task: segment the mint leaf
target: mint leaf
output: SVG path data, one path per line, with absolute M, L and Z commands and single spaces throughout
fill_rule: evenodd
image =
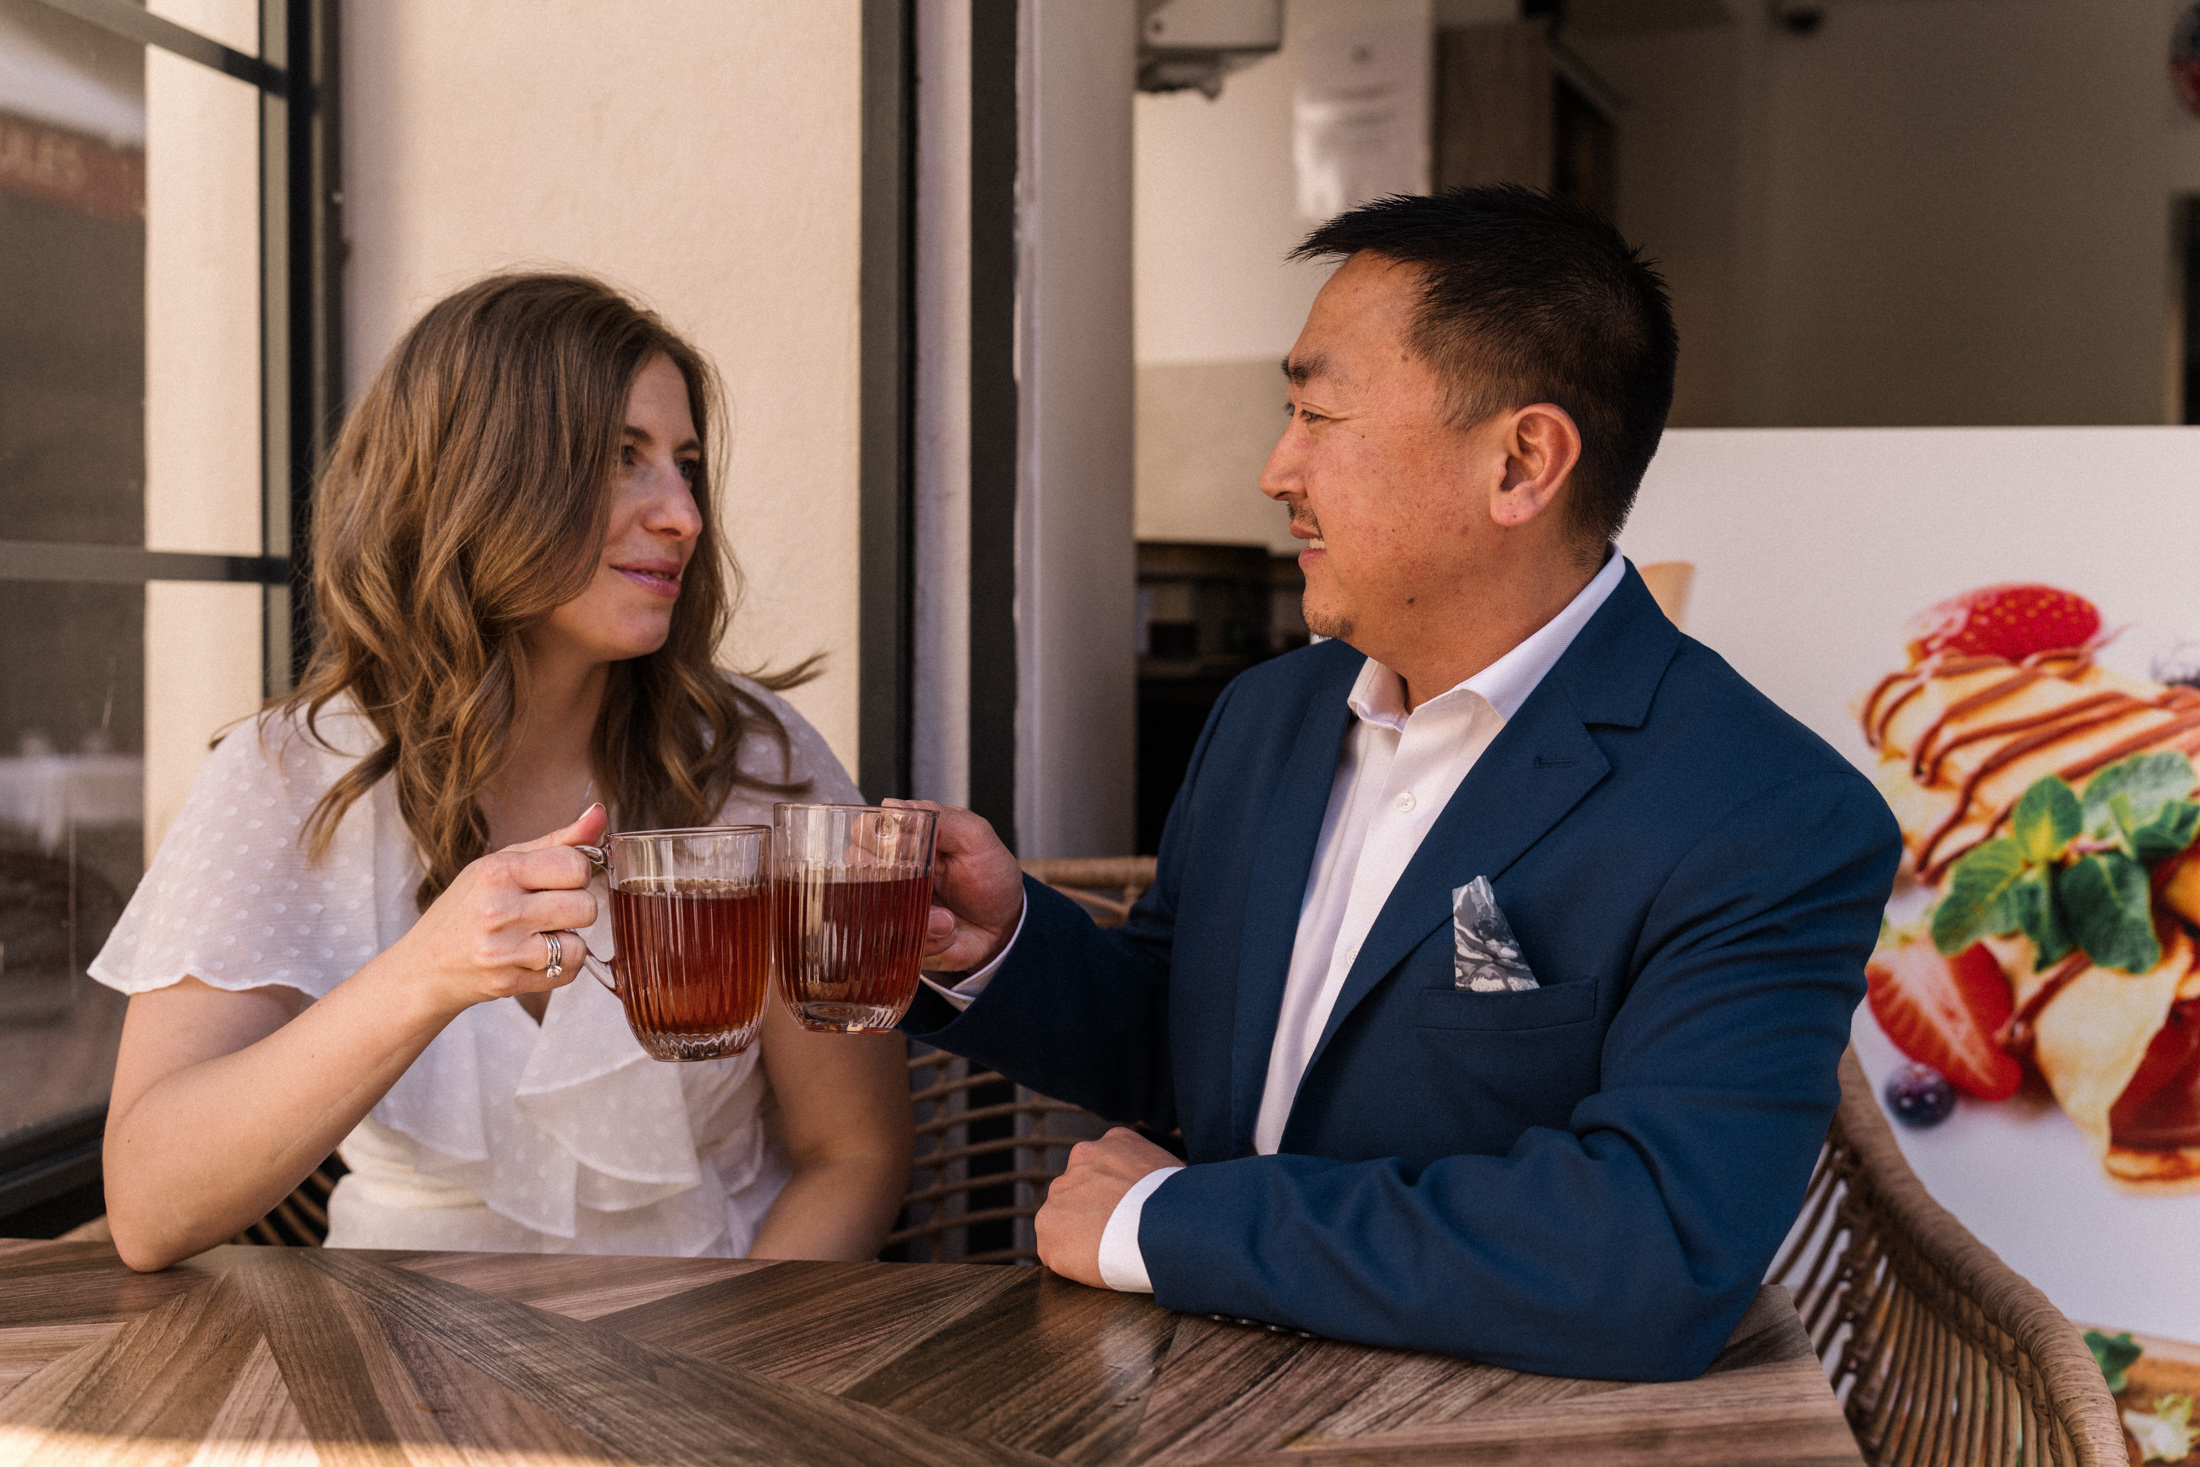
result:
M 2013 927 L 2022 930 L 2036 948 L 2036 966 L 2043 968 L 2059 961 L 2073 949 L 2074 942 L 2055 902 L 2049 874 L 2046 868 L 2031 868 L 2009 888 L 2002 899 L 2005 916 L 2003 931 Z
M 2054 860 L 2085 826 L 2080 800 L 2059 776 L 2047 775 L 2034 782 L 2022 795 L 2012 814 L 2012 834 L 2029 862 L 2042 863 Z
M 2134 854 L 2149 867 L 2183 852 L 2200 832 L 2200 804 L 2179 800 L 2163 806 L 2153 820 L 2132 830 L 2131 839 Z
M 2136 974 L 2148 971 L 2160 962 L 2161 951 L 2153 929 L 2147 871 L 2138 861 L 2118 851 L 2105 851 L 2083 857 L 2060 872 L 2054 881 L 2054 899 L 2067 921 L 2072 937 L 2096 965 Z
M 1933 914 L 1930 931 L 1936 948 L 1944 955 L 1954 956 L 1982 937 L 2001 935 L 2015 926 L 2003 899 L 2028 868 L 2024 849 L 2014 837 L 1986 841 L 1965 854 L 1951 869 L 1943 889 L 1943 897 Z
M 2112 801 L 2120 794 L 2129 800 L 2128 826 L 2133 829 L 2152 823 L 2166 804 L 2183 799 L 2194 792 L 2196 780 L 2193 764 L 2187 755 L 2175 751 L 2132 756 L 2097 772 L 2086 786 L 2082 802 L 2084 829 L 2102 839 L 2117 838 Z
M 2128 1331 L 2112 1336 L 2096 1330 L 2086 1330 L 2083 1337 L 2103 1375 L 2112 1394 L 2126 1390 L 2128 1383 L 2126 1372 L 2143 1354 L 2143 1348 L 2135 1342 Z

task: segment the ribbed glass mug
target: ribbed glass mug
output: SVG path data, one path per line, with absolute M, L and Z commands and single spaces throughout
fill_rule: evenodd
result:
M 843 1032 L 891 1029 L 913 1000 L 930 906 L 935 816 L 929 811 L 897 808 L 784 803 L 774 806 L 772 873 L 776 965 L 782 997 L 796 1021 L 808 1029 Z
M 621 1000 L 632 1033 L 645 1051 L 660 1061 L 695 1061 L 739 1054 L 760 1031 L 772 959 L 769 871 L 770 829 L 761 825 L 634 832 L 609 836 L 603 848 L 581 847 L 608 880 L 614 951 L 607 962 L 591 954 L 584 960 L 590 972 Z

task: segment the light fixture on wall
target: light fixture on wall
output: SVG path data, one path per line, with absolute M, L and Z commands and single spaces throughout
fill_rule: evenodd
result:
M 1197 89 L 1211 100 L 1219 96 L 1225 76 L 1279 50 L 1283 39 L 1283 0 L 1140 0 L 1139 91 L 1162 92 Z

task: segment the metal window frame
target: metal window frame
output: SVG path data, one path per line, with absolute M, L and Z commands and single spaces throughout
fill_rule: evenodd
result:
M 861 199 L 859 297 L 859 654 L 858 785 L 872 802 L 911 793 L 914 710 L 915 499 L 916 27 L 914 0 L 863 0 L 861 16 Z
M 1017 297 L 1019 232 L 1020 102 L 1020 0 L 971 0 L 969 398 L 969 583 L 968 800 L 1012 849 L 1016 849 L 1017 733 L 1019 654 L 1017 615 L 1017 528 L 1020 462 Z
M 338 0 L 260 0 L 260 55 L 254 57 L 123 0 L 30 0 L 41 6 L 246 82 L 261 94 L 260 173 L 263 553 L 257 556 L 167 552 L 126 545 L 0 540 L 0 580 L 124 584 L 182 581 L 258 584 L 266 588 L 264 680 L 270 694 L 289 687 L 310 649 L 309 540 L 312 482 L 341 413 L 341 197 L 337 83 Z M 36 1123 L 0 1139 L 0 1232 L 10 1214 L 100 1186 L 99 1134 L 106 1118 L 103 1105 Z

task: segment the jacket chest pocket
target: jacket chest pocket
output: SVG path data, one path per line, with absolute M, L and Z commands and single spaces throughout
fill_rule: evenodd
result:
M 1551 984 L 1524 991 L 1480 992 L 1455 988 L 1424 988 L 1416 994 L 1415 1023 L 1420 1028 L 1475 1031 L 1520 1031 L 1553 1028 L 1590 1021 L 1595 1011 L 1595 982 L 1585 980 Z

